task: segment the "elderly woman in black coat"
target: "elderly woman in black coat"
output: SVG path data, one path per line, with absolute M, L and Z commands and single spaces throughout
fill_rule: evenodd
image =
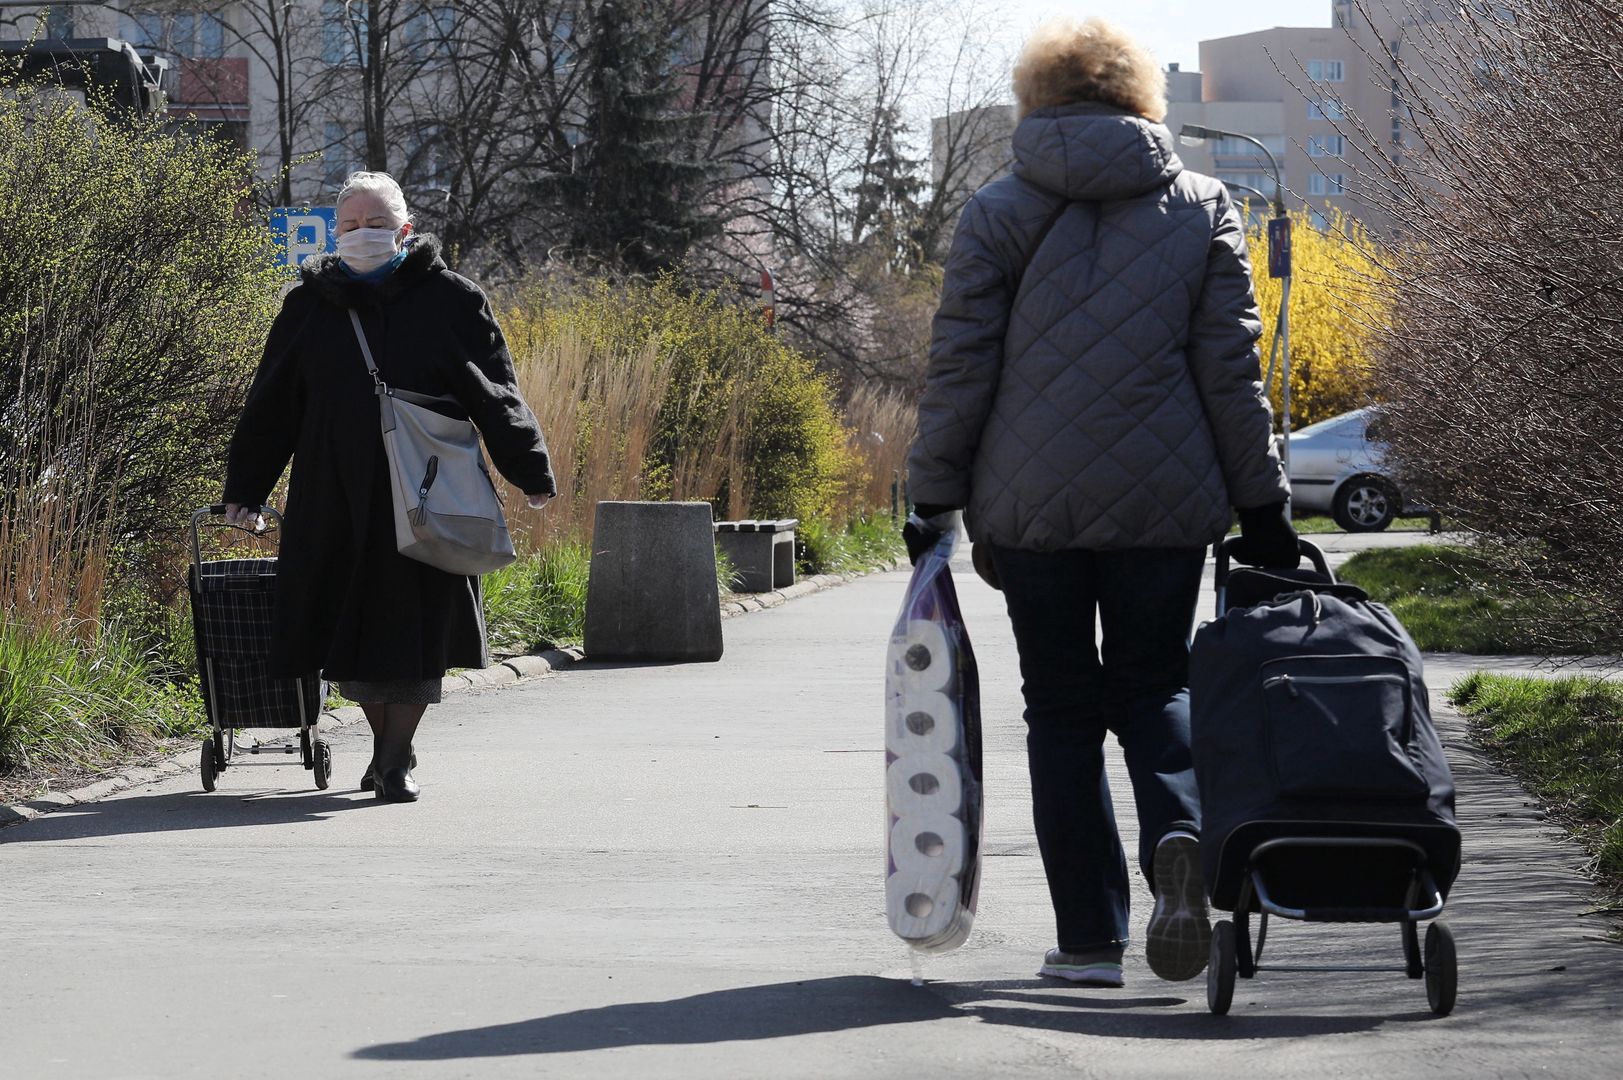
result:
M 514 367 L 488 300 L 476 284 L 446 268 L 433 236 L 414 234 L 403 195 L 395 180 L 381 173 L 355 173 L 336 197 L 338 253 L 309 259 L 275 320 L 228 453 L 224 499 L 231 522 L 251 525 L 291 458 L 271 646 L 272 672 L 292 676 L 320 669 L 347 696 L 361 703 L 374 735 L 374 757 L 360 785 L 388 802 L 417 799 L 412 740 L 427 705 L 439 702 L 441 681 L 449 667 L 482 667 L 488 660 L 478 578 L 450 574 L 397 553 L 389 477 L 373 384 L 347 313 L 357 311 L 383 379 L 393 386 L 455 398 L 478 427 L 495 468 L 538 508 L 557 491 L 542 433 L 516 386 Z

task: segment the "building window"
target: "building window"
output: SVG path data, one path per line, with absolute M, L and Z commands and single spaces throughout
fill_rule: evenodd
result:
M 1307 61 L 1307 73 L 1310 81 L 1317 82 L 1339 83 L 1345 81 L 1345 73 L 1344 62 L 1340 60 L 1322 60 L 1316 59 Z
M 1261 192 L 1264 197 L 1271 199 L 1275 196 L 1275 185 L 1272 175 L 1267 173 L 1231 170 L 1214 170 L 1213 177 L 1226 184 L 1238 185 L 1237 189 L 1232 193 L 1238 202 L 1253 196 L 1242 188 L 1251 188 Z
M 1340 121 L 1345 119 L 1345 109 L 1341 102 L 1334 98 L 1326 98 L 1321 100 L 1310 100 L 1307 104 L 1307 116 L 1309 120 L 1321 120 Z
M 225 55 L 225 28 L 221 16 L 213 11 L 165 13 L 147 10 L 137 10 L 119 14 L 119 36 L 139 49 L 156 50 L 187 58 L 219 59 Z
M 1309 177 L 1309 194 L 1317 196 L 1342 196 L 1345 192 L 1345 175 L 1340 173 L 1332 174 L 1313 173 Z
M 1259 156 L 1259 152 L 1254 144 L 1242 139 L 1220 138 L 1210 141 L 1210 152 L 1213 157 L 1240 157 L 1253 159 Z M 1277 136 L 1262 136 L 1258 139 L 1267 149 L 1277 157 L 1286 153 L 1287 145 L 1285 135 Z
M 348 3 L 343 0 L 323 0 L 321 11 L 322 25 L 322 59 L 325 64 L 336 67 L 365 66 L 367 47 L 367 7 L 363 4 Z
M 1345 153 L 1345 140 L 1344 136 L 1337 134 L 1326 136 L 1311 136 L 1307 142 L 1307 151 L 1310 157 L 1343 157 Z

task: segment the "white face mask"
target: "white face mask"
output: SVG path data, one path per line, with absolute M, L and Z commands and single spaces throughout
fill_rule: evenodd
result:
M 397 239 L 399 230 L 384 228 L 357 228 L 340 235 L 337 240 L 337 253 L 348 267 L 358 273 L 367 273 L 380 267 L 391 259 L 400 249 Z

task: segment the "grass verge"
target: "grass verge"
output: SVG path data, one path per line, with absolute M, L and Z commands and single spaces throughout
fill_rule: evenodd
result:
M 876 515 L 868 518 L 855 519 L 844 530 L 817 519 L 805 520 L 798 526 L 797 539 L 800 545 L 799 570 L 802 574 L 847 573 L 869 569 L 902 556 L 906 550 L 900 534 L 900 525 L 887 515 Z
M 508 653 L 527 653 L 542 648 L 580 644 L 583 639 L 590 552 L 584 544 L 568 543 L 527 555 L 482 579 L 485 618 L 492 651 Z
M 1340 578 L 1364 588 L 1373 599 L 1390 607 L 1423 650 L 1489 655 L 1538 651 L 1538 646 L 1525 627 L 1532 601 L 1512 596 L 1495 569 L 1469 549 L 1455 545 L 1418 545 L 1410 547 L 1364 551 L 1350 558 L 1337 573 Z
M 1591 857 L 1590 869 L 1602 882 L 1614 911 L 1623 908 L 1623 686 L 1592 678 L 1574 677 L 1553 679 L 1505 676 L 1478 672 L 1464 678 L 1449 689 L 1449 700 L 1465 713 L 1480 744 L 1504 764 L 1577 837 Z
M 0 779 L 67 766 L 92 769 L 127 749 L 197 732 L 205 719 L 194 679 L 177 681 L 145 649 L 113 623 L 77 636 L 68 628 L 39 628 L 16 619 L 0 617 Z

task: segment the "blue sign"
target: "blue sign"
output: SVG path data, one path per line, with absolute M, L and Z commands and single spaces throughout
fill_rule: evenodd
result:
M 1287 217 L 1275 217 L 1268 222 L 1268 257 L 1270 277 L 1279 278 L 1291 276 L 1292 259 L 1291 242 L 1291 220 Z
M 311 256 L 336 250 L 336 209 L 331 207 L 310 207 L 290 208 L 275 208 L 270 211 L 268 221 L 273 241 L 279 248 L 278 264 L 293 270 Z

